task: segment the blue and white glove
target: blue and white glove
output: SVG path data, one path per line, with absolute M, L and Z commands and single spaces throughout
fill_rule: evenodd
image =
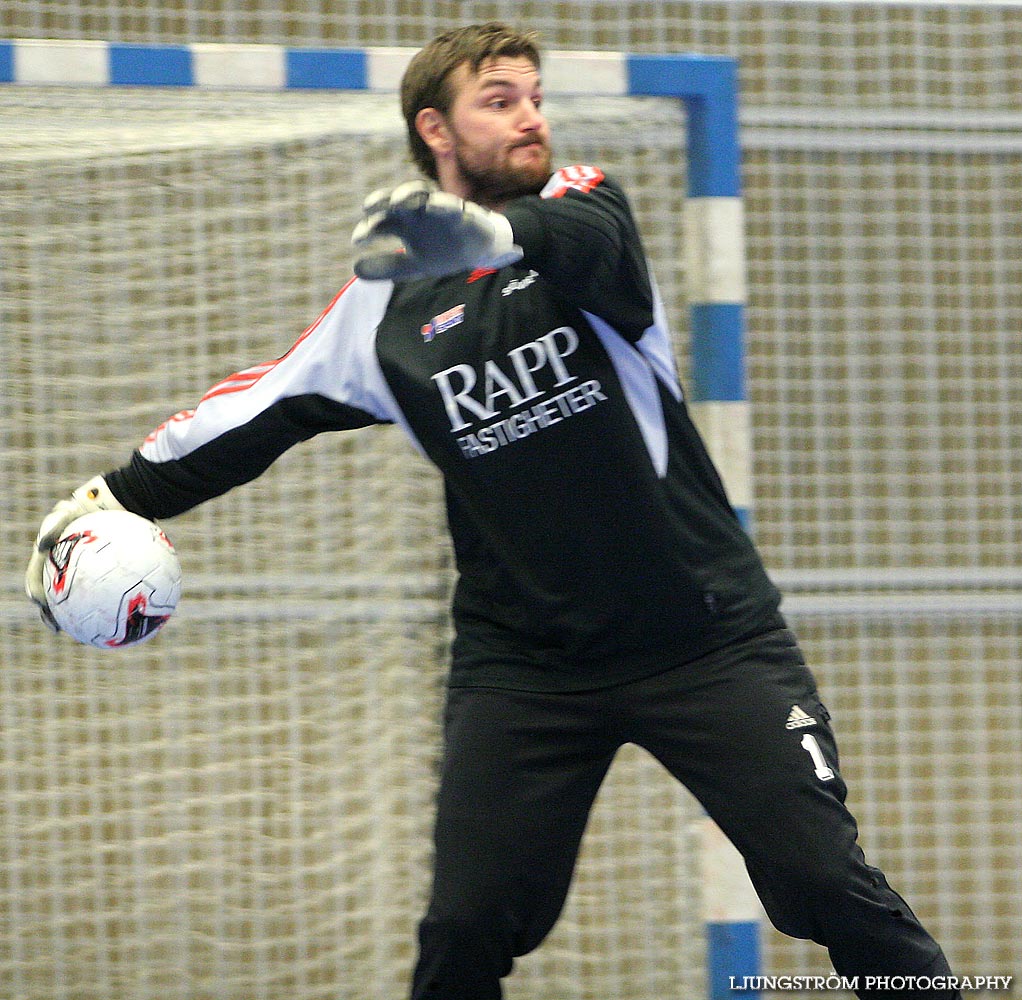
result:
M 123 507 L 110 490 L 102 476 L 96 476 L 72 492 L 70 498 L 58 501 L 50 512 L 43 520 L 36 538 L 25 576 L 25 590 L 27 595 L 39 608 L 43 623 L 54 633 L 61 631 L 47 604 L 44 579 L 44 567 L 50 551 L 70 523 L 83 515 L 102 510 L 123 510 Z
M 435 185 L 422 181 L 411 181 L 389 190 L 376 191 L 364 201 L 362 219 L 353 231 L 352 242 L 356 252 L 355 273 L 363 279 L 400 281 L 429 277 L 438 277 L 482 267 L 499 268 L 520 260 L 524 252 L 515 244 L 511 225 L 503 215 L 439 190 Z

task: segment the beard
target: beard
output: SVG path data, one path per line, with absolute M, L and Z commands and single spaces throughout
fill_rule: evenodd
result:
M 533 140 L 514 147 L 509 151 L 507 160 L 501 164 L 487 163 L 474 163 L 461 146 L 456 149 L 456 163 L 462 178 L 470 188 L 472 200 L 485 206 L 499 205 L 514 198 L 537 194 L 543 189 L 551 173 L 551 151 L 547 144 L 539 140 Z M 541 148 L 542 155 L 518 166 L 511 163 L 510 158 L 515 148 L 537 145 Z

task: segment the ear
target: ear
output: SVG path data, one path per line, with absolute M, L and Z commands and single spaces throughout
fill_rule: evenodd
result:
M 452 147 L 452 136 L 445 117 L 437 108 L 423 108 L 417 114 L 415 120 L 415 126 L 421 138 L 437 158 Z

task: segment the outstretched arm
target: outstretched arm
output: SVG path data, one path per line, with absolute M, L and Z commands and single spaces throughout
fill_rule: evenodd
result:
M 57 503 L 41 524 L 26 573 L 25 586 L 28 596 L 40 606 L 45 623 L 55 627 L 47 609 L 42 574 L 46 555 L 67 524 L 81 515 L 102 509 L 126 509 L 151 519 L 171 517 L 257 477 L 288 448 L 323 431 L 346 429 L 393 421 L 392 404 L 375 360 L 372 333 L 388 303 L 391 286 L 352 280 L 282 358 L 239 371 L 210 388 L 195 408 L 181 411 L 155 429 L 122 467 L 94 478 Z
M 149 517 L 172 517 L 259 476 L 287 449 L 324 431 L 349 429 L 392 420 L 374 372 L 371 334 L 389 299 L 389 286 L 372 286 L 351 279 L 324 312 L 282 357 L 238 371 L 210 387 L 195 408 L 181 411 L 157 427 L 123 467 L 105 475 L 111 490 L 125 507 Z

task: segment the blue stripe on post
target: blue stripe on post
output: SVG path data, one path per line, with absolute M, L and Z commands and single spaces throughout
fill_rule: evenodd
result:
M 109 66 L 109 82 L 113 85 L 164 86 L 192 86 L 195 82 L 194 78 L 192 52 L 185 46 L 152 46 L 117 43 L 111 43 L 108 50 Z
M 361 90 L 368 89 L 368 59 L 365 50 L 341 49 L 286 49 L 286 87 L 298 89 L 340 89 Z
M 735 71 L 736 61 L 730 57 L 695 54 L 681 55 L 628 55 L 627 62 L 629 93 L 636 95 L 684 97 L 692 95 L 720 94 L 728 90 Z
M 688 193 L 690 197 L 737 197 L 740 192 L 740 161 L 737 118 L 738 86 L 737 61 L 727 57 L 701 56 L 662 56 L 630 55 L 627 60 L 629 93 L 634 95 L 680 97 L 686 103 L 689 156 L 688 171 Z
M 0 83 L 14 83 L 14 43 L 7 41 L 0 41 Z
M 736 506 L 732 508 L 743 530 L 751 536 L 752 528 L 751 511 L 746 507 L 740 507 Z
M 686 101 L 688 111 L 687 132 L 689 139 L 688 185 L 689 195 L 693 197 L 708 196 L 737 197 L 740 193 L 740 161 L 734 105 L 728 100 L 721 100 L 718 94 L 717 98 L 707 97 L 694 98 Z
M 761 963 L 758 922 L 752 921 L 737 922 L 708 922 L 707 927 L 708 950 L 707 959 L 708 993 L 710 1000 L 758 1000 L 760 993 L 757 989 L 741 990 L 745 977 L 761 976 Z
M 695 304 L 691 306 L 691 397 L 694 402 L 710 401 L 733 402 L 746 400 L 744 362 L 744 308 L 743 304 L 714 303 L 710 304 Z

